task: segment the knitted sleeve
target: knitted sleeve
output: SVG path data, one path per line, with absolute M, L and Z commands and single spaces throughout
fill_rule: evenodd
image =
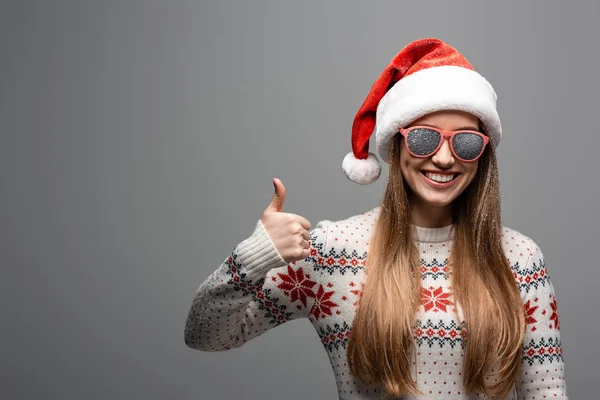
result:
M 524 267 L 517 269 L 517 280 L 523 301 L 526 320 L 526 327 L 522 350 L 522 376 L 516 383 L 519 400 L 558 399 L 568 399 L 564 374 L 564 366 L 560 335 L 560 330 L 557 300 L 550 276 L 546 267 L 543 253 L 534 241 L 530 242 L 530 255 Z
M 252 235 L 237 245 L 232 252 L 224 261 L 197 289 L 185 324 L 184 337 L 186 346 L 203 351 L 223 351 L 238 347 L 269 330 L 290 320 L 307 317 L 313 312 L 313 305 L 318 292 L 318 264 L 322 264 L 327 235 L 326 222 L 321 220 L 310 232 L 310 253 L 307 258 L 287 264 L 281 257 L 259 219 Z

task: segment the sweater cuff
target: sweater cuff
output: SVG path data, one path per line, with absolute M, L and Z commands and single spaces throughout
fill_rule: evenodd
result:
M 259 219 L 251 236 L 239 243 L 236 250 L 242 265 L 246 273 L 246 279 L 251 282 L 256 283 L 259 278 L 264 278 L 271 269 L 276 268 L 283 267 L 287 265 L 277 250 L 269 236 L 260 219 Z

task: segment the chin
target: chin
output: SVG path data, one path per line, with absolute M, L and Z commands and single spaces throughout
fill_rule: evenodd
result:
M 454 195 L 450 196 L 434 196 L 418 194 L 418 196 L 424 203 L 434 207 L 444 207 L 452 203 L 456 198 Z
M 454 198 L 451 199 L 442 201 L 429 200 L 425 199 L 425 203 L 431 206 L 436 207 L 444 207 L 450 204 L 454 201 Z

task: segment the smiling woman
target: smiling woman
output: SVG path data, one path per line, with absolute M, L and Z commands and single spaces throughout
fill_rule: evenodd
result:
M 304 217 L 282 211 L 286 188 L 276 179 L 273 197 L 249 237 L 237 245 L 221 266 L 200 285 L 193 300 L 185 326 L 185 342 L 189 347 L 205 351 L 222 351 L 238 347 L 272 328 L 297 318 L 306 318 L 312 323 L 331 362 L 340 399 L 452 399 L 497 398 L 508 400 L 567 399 L 556 297 L 542 251 L 530 237 L 501 224 L 500 199 L 496 152 L 502 133 L 494 89 L 457 50 L 438 39 L 419 39 L 399 52 L 376 80 L 354 119 L 351 150 L 341 165 L 349 180 L 363 185 L 376 181 L 382 171 L 376 155 L 368 152 L 370 136 L 375 135 L 378 154 L 389 166 L 389 180 L 379 206 L 337 221 L 320 220 L 313 229 Z

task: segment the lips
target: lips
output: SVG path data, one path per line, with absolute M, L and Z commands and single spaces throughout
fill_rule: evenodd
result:
M 452 175 L 456 175 L 453 179 L 447 182 L 438 182 L 427 177 L 425 171 L 420 171 L 422 176 L 426 183 L 427 183 L 431 186 L 437 188 L 446 188 L 454 185 L 458 180 L 459 179 L 457 179 L 460 174 L 456 173 L 450 173 L 438 174 L 444 176 Z
M 458 176 L 458 173 L 448 173 L 446 172 L 442 173 L 427 171 L 420 171 L 422 175 L 423 175 L 430 179 L 440 183 L 445 183 L 454 179 Z M 448 179 L 451 178 L 453 179 Z
M 446 171 L 428 170 L 422 170 L 419 172 L 424 173 L 432 173 L 440 175 L 456 175 L 460 173 L 456 171 Z

